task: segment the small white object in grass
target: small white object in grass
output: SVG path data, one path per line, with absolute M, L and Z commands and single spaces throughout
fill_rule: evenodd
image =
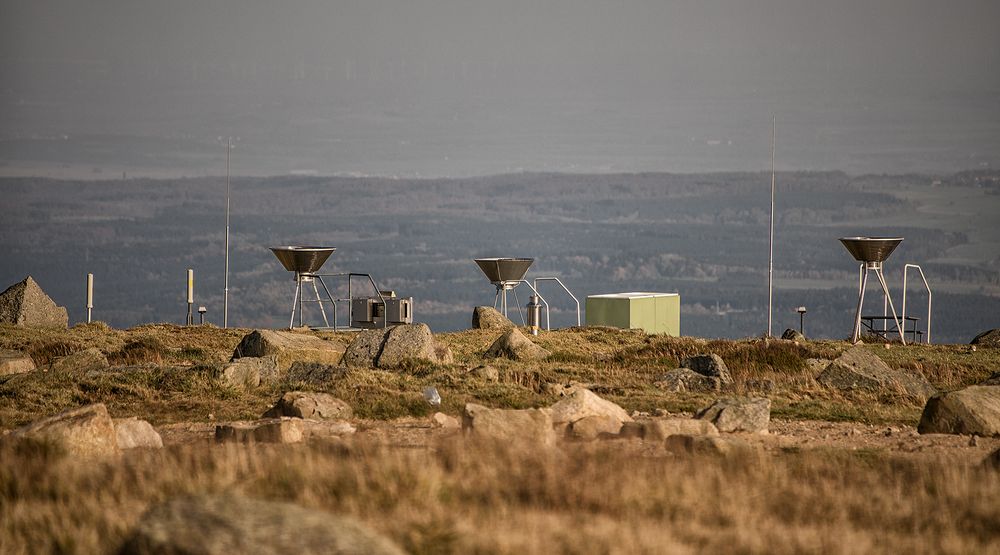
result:
M 425 399 L 430 405 L 435 406 L 440 406 L 441 402 L 441 398 L 438 392 L 435 387 L 431 386 L 424 389 L 423 394 Z

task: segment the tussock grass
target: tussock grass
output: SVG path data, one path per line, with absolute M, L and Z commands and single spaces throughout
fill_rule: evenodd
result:
M 184 446 L 149 452 L 134 452 L 107 461 L 78 461 L 45 446 L 0 446 L 0 551 L 6 553 L 92 553 L 113 551 L 149 505 L 177 495 L 211 492 L 234 492 L 259 498 L 285 500 L 356 517 L 390 536 L 410 553 L 648 553 L 681 552 L 794 553 L 925 552 L 984 553 L 1000 549 L 999 474 L 973 465 L 939 458 L 911 459 L 889 456 L 877 451 L 802 451 L 739 458 L 675 457 L 659 451 L 642 455 L 617 442 L 566 446 L 558 450 L 469 442 L 455 438 L 426 449 L 396 449 L 361 440 L 294 446 Z

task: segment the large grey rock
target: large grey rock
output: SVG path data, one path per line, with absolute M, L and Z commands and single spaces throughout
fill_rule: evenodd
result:
M 711 354 L 703 354 L 690 357 L 681 360 L 680 367 L 689 369 L 701 375 L 718 378 L 722 386 L 727 386 L 733 384 L 733 379 L 725 363 L 721 357 L 713 353 Z
M 310 334 L 287 331 L 263 330 L 255 330 L 244 337 L 234 351 L 231 361 L 246 357 L 272 357 L 278 373 L 285 374 L 294 362 L 310 362 L 333 365 L 339 364 L 345 350 L 339 345 Z
M 641 437 L 648 441 L 661 441 L 672 435 L 718 436 L 719 432 L 717 428 L 711 421 L 687 418 L 657 418 L 642 422 Z
M 298 383 L 316 385 L 323 385 L 330 384 L 343 378 L 346 374 L 348 370 L 345 366 L 335 366 L 317 363 L 301 362 L 297 362 L 292 364 L 285 376 L 285 381 L 290 384 L 294 384 Z
M 489 306 L 477 306 L 474 310 L 472 318 L 472 329 L 505 330 L 515 327 L 512 322 L 493 307 Z
M 688 368 L 678 368 L 673 370 L 668 371 L 657 380 L 654 385 L 659 388 L 667 391 L 680 393 L 691 392 L 705 392 L 718 391 L 721 387 L 721 381 L 719 377 L 703 375 Z
M 525 409 L 521 410 L 495 409 L 476 404 L 470 403 L 465 406 L 462 426 L 465 431 L 472 436 L 510 442 L 521 441 L 546 446 L 553 446 L 556 441 L 556 434 L 553 428 L 551 409 Z
M 802 342 L 806 341 L 806 337 L 802 333 L 797 330 L 791 328 L 787 328 L 782 334 L 781 339 L 786 340 L 797 341 Z
M 256 500 L 230 494 L 176 498 L 153 507 L 142 516 L 119 550 L 119 555 L 182 555 L 278 554 L 285 555 L 315 553 L 339 555 L 403 555 L 404 551 L 390 540 L 353 519 L 284 502 Z
M 985 331 L 979 334 L 969 342 L 970 344 L 975 345 L 991 347 L 995 347 L 1000 346 L 1000 328 Z
M 263 415 L 266 419 L 284 416 L 297 418 L 321 420 L 330 419 L 349 419 L 353 417 L 353 411 L 350 405 L 328 393 L 316 392 L 291 391 L 283 394 L 272 408 Z
M 824 386 L 846 392 L 863 392 L 875 394 L 892 394 L 905 396 L 923 404 L 936 390 L 920 375 L 892 369 L 876 355 L 864 346 L 859 345 L 851 348 L 829 364 L 816 379 Z
M 676 434 L 667 437 L 664 444 L 667 451 L 676 455 L 697 455 L 748 456 L 759 453 L 760 449 L 739 437 L 728 437 L 693 435 Z
M 253 421 L 239 422 L 233 422 L 217 425 L 215 431 L 215 439 L 219 442 L 264 443 L 298 443 L 304 440 L 304 427 L 301 419 L 285 417 L 281 418 L 270 418 Z
M 536 345 L 526 337 L 516 328 L 512 328 L 497 338 L 483 356 L 490 358 L 506 357 L 513 360 L 520 361 L 540 360 L 548 357 L 550 353 L 543 348 Z
M 63 372 L 101 370 L 109 368 L 109 362 L 106 356 L 97 348 L 91 347 L 54 360 L 51 366 L 51 371 L 56 372 Z
M 763 398 L 750 398 L 733 397 L 717 399 L 712 405 L 703 409 L 696 414 L 694 418 L 706 420 L 714 424 L 719 432 L 747 432 L 754 433 L 763 432 L 768 429 L 771 403 L 769 399 Z
M 436 341 L 430 329 L 426 324 L 418 323 L 419 324 L 400 325 L 390 328 L 376 363 L 379 368 L 391 368 L 399 366 L 408 360 L 423 360 L 441 364 L 448 364 L 453 362 L 453 355 L 448 347 Z
M 47 327 L 66 328 L 68 324 L 68 316 L 66 308 L 59 306 L 49 297 L 44 292 L 30 275 L 22 281 L 12 285 L 0 294 L 0 323 L 29 327 Z
M 0 350 L 0 376 L 25 373 L 37 370 L 33 361 L 29 356 L 17 351 Z
M 118 419 L 113 420 L 115 429 L 118 448 L 123 450 L 139 448 L 158 449 L 163 447 L 162 438 L 149 422 L 133 417 L 130 418 Z
M 57 443 L 72 454 L 87 456 L 100 456 L 118 453 L 117 436 L 114 424 L 107 411 L 105 405 L 98 403 L 64 411 L 56 415 L 41 419 L 16 430 L 8 436 L 12 439 L 25 439 Z
M 447 364 L 453 362 L 453 356 L 449 348 L 436 340 L 428 326 L 422 323 L 393 326 L 389 328 L 362 330 L 344 352 L 343 363 L 350 367 L 368 367 L 391 368 L 397 367 L 409 360 L 421 360 L 439 364 Z
M 608 417 L 616 420 L 619 424 L 633 420 L 623 408 L 612 402 L 605 400 L 589 390 L 581 388 L 561 400 L 550 406 L 553 424 L 572 424 L 584 418 L 593 416 Z
M 1000 387 L 979 385 L 966 387 L 955 391 L 939 393 L 930 398 L 924 408 L 918 427 L 918 433 L 974 434 L 982 436 L 1000 435 Z

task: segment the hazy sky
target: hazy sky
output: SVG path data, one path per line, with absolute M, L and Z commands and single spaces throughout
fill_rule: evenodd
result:
M 367 171 L 338 161 L 325 164 L 323 141 L 365 145 L 372 172 L 415 165 L 437 174 L 495 171 L 487 150 L 519 169 L 558 169 L 561 155 L 570 169 L 711 169 L 752 164 L 756 153 L 738 148 L 767 130 L 771 111 L 791 127 L 792 142 L 802 144 L 801 160 L 786 159 L 786 166 L 825 170 L 842 164 L 872 170 L 845 149 L 854 141 L 879 147 L 905 134 L 891 150 L 914 150 L 917 166 L 929 154 L 947 168 L 996 164 L 1000 110 L 1000 2 L 985 0 L 692 1 L 496 0 L 293 1 L 1 0 L 0 5 L 0 120 L 7 136 L 37 133 L 151 135 L 206 137 L 235 132 L 252 138 L 273 166 L 280 157 L 273 145 L 286 144 L 299 163 L 329 171 Z M 682 141 L 735 143 L 732 154 L 703 156 L 694 151 L 680 155 Z M 430 136 L 435 138 L 398 155 L 391 149 Z M 442 160 L 465 157 L 467 167 L 451 170 Z M 908 161 L 885 161 L 889 171 L 907 170 Z M 54 102 L 50 110 L 30 110 L 31 102 Z M 6 149 L 0 156 L 9 159 L 32 155 Z M 607 157 L 595 156 L 600 145 L 610 145 Z M 954 153 L 945 153 L 955 141 L 966 142 Z M 662 168 L 656 168 L 658 151 L 664 151 Z M 468 147 L 484 136 L 482 149 Z M 442 159 L 440 168 L 422 159 Z

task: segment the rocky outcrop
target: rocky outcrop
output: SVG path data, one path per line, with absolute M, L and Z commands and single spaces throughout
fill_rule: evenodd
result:
M 905 396 L 923 404 L 936 390 L 920 375 L 892 369 L 876 355 L 864 346 L 859 345 L 851 348 L 829 364 L 816 379 L 820 383 L 827 387 L 845 392 L 862 392 L 874 394 L 888 394 Z
M 747 398 L 733 397 L 719 399 L 696 414 L 695 418 L 709 421 L 721 432 L 746 432 L 755 433 L 764 432 L 768 430 L 771 403 L 769 399 L 763 398 Z
M 567 432 L 567 436 L 573 439 L 582 440 L 592 440 L 604 437 L 605 438 L 617 437 L 622 427 L 623 422 L 617 418 L 609 416 L 597 415 L 591 415 L 578 420 L 569 425 Z
M 353 411 L 350 405 L 328 393 L 316 392 L 290 391 L 283 394 L 272 408 L 263 414 L 263 418 L 274 418 L 284 416 L 305 419 L 323 420 L 330 419 L 349 419 L 353 417 Z
M 29 356 L 17 351 L 0 350 L 0 376 L 25 373 L 37 370 L 33 361 Z
M 262 383 L 262 375 L 273 375 L 276 371 L 273 357 L 243 357 L 222 366 L 215 377 L 224 385 L 235 388 L 256 388 Z
M 457 418 L 437 411 L 431 418 L 432 425 L 437 428 L 448 429 L 461 429 L 461 423 Z
M 119 550 L 119 555 L 177 554 L 226 555 L 239 553 L 302 554 L 308 553 L 391 555 L 403 555 L 404 551 L 390 540 L 353 519 L 284 502 L 256 500 L 234 495 L 205 495 L 174 499 L 153 507 L 142 516 Z
M 939 393 L 930 398 L 924 408 L 918 427 L 918 433 L 973 434 L 983 436 L 1000 435 L 1000 387 L 979 385 L 966 387 L 955 391 Z
M 549 351 L 536 345 L 526 337 L 516 328 L 512 328 L 496 339 L 483 356 L 490 358 L 498 358 L 503 357 L 518 361 L 527 361 L 544 359 L 550 355 Z
M 787 328 L 782 334 L 781 339 L 802 342 L 806 341 L 806 337 L 802 333 L 797 330 L 791 328 Z
M 450 348 L 436 341 L 428 325 L 422 324 L 399 325 L 394 327 L 362 330 L 348 347 L 343 358 L 343 363 L 349 367 L 366 367 L 395 368 L 410 360 L 420 360 L 438 364 L 448 364 L 454 361 Z
M 71 454 L 87 456 L 100 456 L 118 453 L 117 436 L 114 424 L 104 404 L 93 404 L 69 410 L 34 422 L 12 432 L 9 437 L 14 440 L 23 439 L 54 443 L 59 445 Z
M 690 357 L 681 360 L 680 367 L 689 369 L 704 376 L 713 377 L 718 378 L 723 387 L 733 384 L 733 379 L 725 363 L 721 357 L 713 353 L 714 354 L 703 354 Z
M 57 305 L 40 287 L 30 275 L 23 280 L 7 288 L 0 296 L 0 323 L 29 327 L 45 327 L 66 328 L 68 324 L 68 316 L 66 308 Z
M 154 449 L 158 449 L 163 447 L 162 438 L 149 422 L 134 417 L 121 419 L 113 419 L 118 448 L 123 450 L 139 448 Z
M 473 312 L 472 323 L 472 329 L 503 330 L 515 327 L 513 323 L 493 307 L 487 306 L 476 306 Z
M 688 368 L 678 368 L 667 372 L 658 379 L 654 384 L 658 388 L 667 391 L 680 393 L 693 392 L 708 392 L 721 390 L 721 381 L 719 377 L 703 375 Z
M 309 334 L 289 331 L 255 330 L 244 337 L 233 352 L 232 361 L 248 357 L 268 357 L 273 360 L 273 364 L 279 374 L 285 374 L 294 362 L 311 362 L 332 365 L 338 365 L 345 351 L 340 345 Z
M 477 378 L 487 382 L 498 382 L 500 378 L 500 374 L 498 369 L 489 365 L 481 365 L 469 370 L 469 374 Z
M 287 383 L 294 384 L 327 385 L 344 377 L 348 370 L 345 366 L 335 366 L 317 363 L 301 362 L 295 362 L 289 369 L 284 378 Z
M 63 372 L 99 370 L 103 370 L 109 368 L 109 362 L 106 356 L 97 348 L 91 347 L 57 359 L 51 365 L 51 371 L 56 372 Z
M 546 446 L 553 446 L 556 441 L 556 434 L 553 429 L 552 414 L 550 409 L 525 409 L 521 410 L 495 409 L 476 404 L 470 403 L 465 406 L 462 427 L 471 436 L 510 442 L 526 442 Z
M 990 347 L 995 347 L 1000 346 L 1000 328 L 985 331 L 979 334 L 970 341 L 970 345 L 974 345 Z

